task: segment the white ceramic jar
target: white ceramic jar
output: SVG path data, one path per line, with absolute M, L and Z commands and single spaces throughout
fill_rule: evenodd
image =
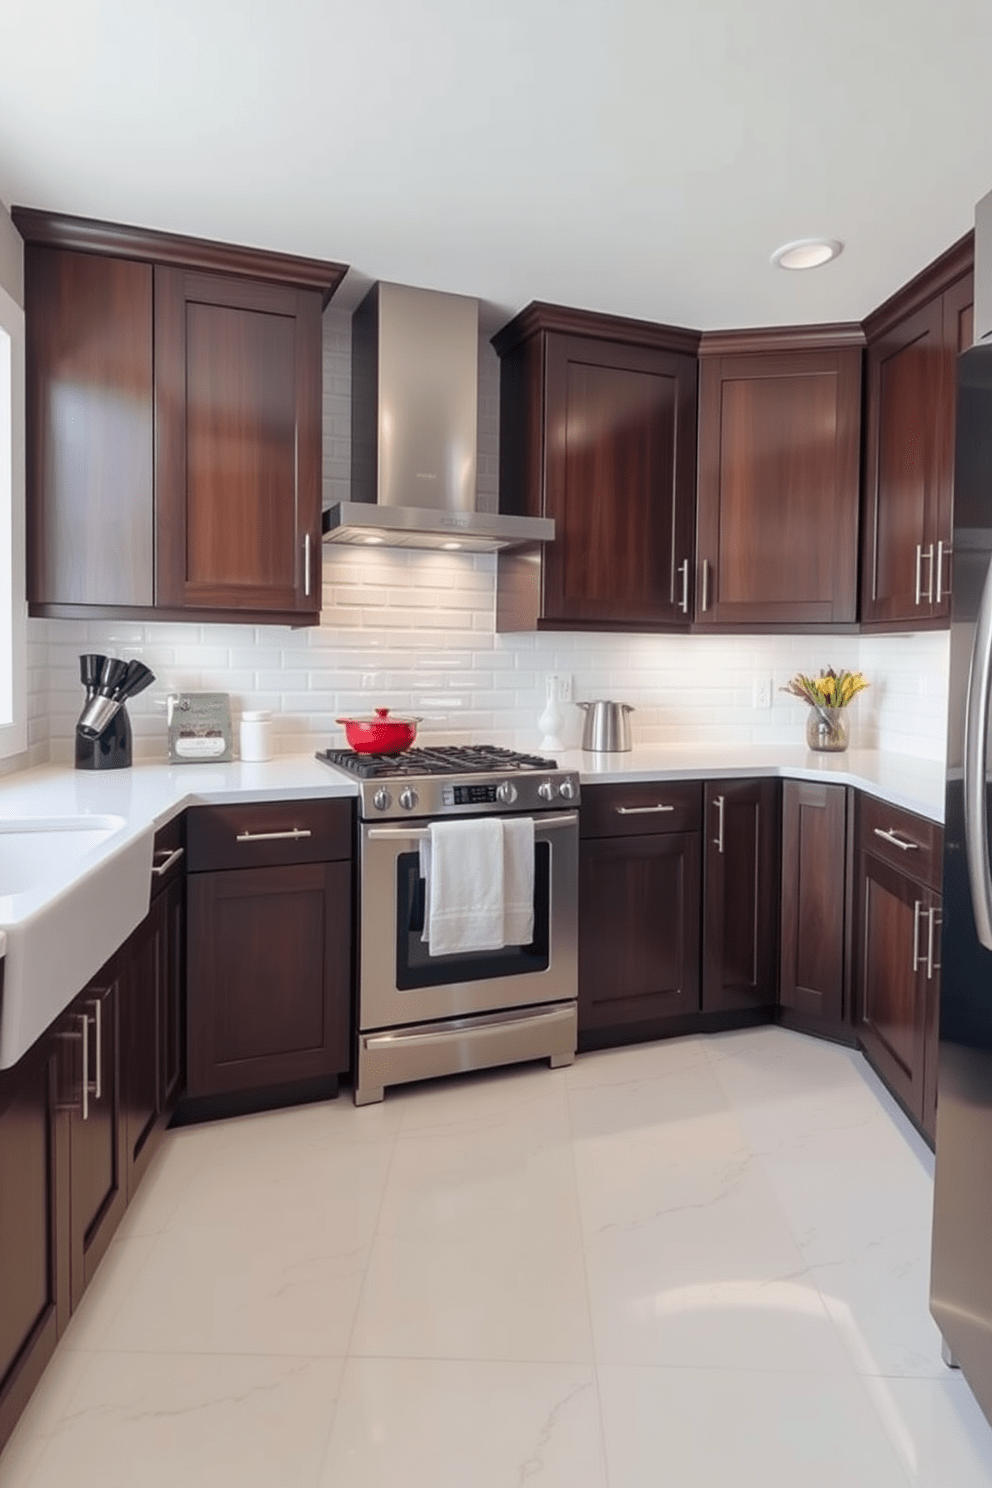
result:
M 269 760 L 272 754 L 272 731 L 271 712 L 263 710 L 256 711 L 244 711 L 241 716 L 240 727 L 240 759 L 246 762 L 259 762 Z

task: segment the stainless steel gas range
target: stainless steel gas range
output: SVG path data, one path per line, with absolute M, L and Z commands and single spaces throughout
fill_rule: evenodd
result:
M 547 1057 L 554 1067 L 572 1062 L 576 1050 L 578 825 L 579 783 L 576 773 L 558 769 L 554 761 L 491 746 L 413 748 L 397 755 L 362 755 L 348 749 L 319 751 L 318 758 L 359 778 L 359 833 L 358 1040 L 354 1102 L 360 1105 L 383 1099 L 385 1086 L 461 1071 Z M 432 824 L 448 819 L 494 817 L 525 817 L 532 821 L 532 863 L 533 933 L 529 943 L 433 955 L 425 936 L 425 880 L 421 865 L 421 843 L 432 836 Z

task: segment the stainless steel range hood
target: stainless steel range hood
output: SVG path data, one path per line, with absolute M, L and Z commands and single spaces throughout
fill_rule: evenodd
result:
M 386 283 L 376 284 L 355 312 L 352 330 L 352 500 L 331 506 L 322 514 L 325 540 L 338 543 L 492 552 L 553 539 L 554 521 L 476 511 L 476 472 L 479 340 L 477 300 Z

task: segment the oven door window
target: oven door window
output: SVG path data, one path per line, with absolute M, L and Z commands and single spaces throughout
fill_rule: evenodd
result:
M 426 943 L 422 940 L 425 910 L 425 883 L 420 873 L 419 852 L 402 852 L 397 857 L 397 915 L 396 986 L 400 991 L 545 971 L 549 965 L 550 847 L 548 842 L 535 843 L 535 937 L 528 946 L 509 946 L 495 950 L 431 957 Z

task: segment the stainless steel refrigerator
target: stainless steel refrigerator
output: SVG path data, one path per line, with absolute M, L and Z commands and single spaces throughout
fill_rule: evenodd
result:
M 992 690 L 992 343 L 974 347 L 959 358 L 952 577 L 948 754 L 946 792 L 942 969 L 931 1308 L 950 1355 L 961 1367 L 986 1416 L 992 1421 L 992 883 L 989 790 L 990 768 L 989 719 Z

